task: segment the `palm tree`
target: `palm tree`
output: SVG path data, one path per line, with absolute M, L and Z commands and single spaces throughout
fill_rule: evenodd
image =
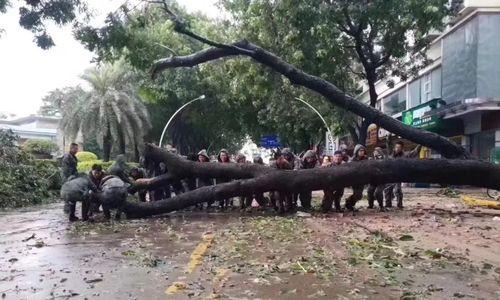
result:
M 116 143 L 119 154 L 125 154 L 127 145 L 132 146 L 137 156 L 138 148 L 142 145 L 144 137 L 151 127 L 149 115 L 147 109 L 138 97 L 135 77 L 126 64 L 121 60 L 111 64 L 107 64 L 100 67 L 88 69 L 81 77 L 90 85 L 91 90 L 81 97 L 72 101 L 63 112 L 61 123 L 61 128 L 67 136 L 74 138 L 80 131 L 84 138 L 92 134 L 96 134 L 103 149 L 103 161 L 109 161 L 112 146 Z

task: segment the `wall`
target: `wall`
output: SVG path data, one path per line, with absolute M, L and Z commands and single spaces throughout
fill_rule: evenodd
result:
M 448 103 L 470 98 L 475 98 L 477 93 L 476 89 L 477 85 L 477 64 L 478 42 L 478 18 L 474 17 L 462 26 L 444 38 L 443 43 L 442 70 L 442 99 Z
M 482 14 L 478 16 L 478 24 L 479 34 L 477 58 L 477 97 L 480 98 L 487 99 L 492 98 L 500 101 L 500 14 Z

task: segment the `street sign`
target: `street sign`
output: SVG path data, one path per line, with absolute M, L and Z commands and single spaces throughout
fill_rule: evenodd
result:
M 334 140 L 330 133 L 327 130 L 326 134 L 325 143 L 325 155 L 330 156 L 334 156 L 335 146 Z
M 260 142 L 260 146 L 267 149 L 280 148 L 281 148 L 281 143 L 280 145 L 279 137 L 276 135 L 265 135 L 267 136 L 262 136 Z

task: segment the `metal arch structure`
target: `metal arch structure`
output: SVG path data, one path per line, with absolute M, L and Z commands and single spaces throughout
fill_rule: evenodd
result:
M 164 137 L 167 131 L 168 127 L 178 113 L 180 112 L 186 107 L 192 103 L 201 100 L 205 99 L 205 95 L 201 95 L 201 96 L 191 100 L 183 105 L 170 117 L 165 126 L 162 132 L 159 142 L 158 146 L 161 147 Z M 295 97 L 295 99 L 303 103 L 317 114 L 322 121 L 324 123 L 325 127 L 332 138 L 333 138 L 333 136 L 328 125 L 326 121 L 319 111 L 314 107 L 310 104 L 304 100 L 298 97 Z
M 202 95 L 188 102 L 183 105 L 175 112 L 174 113 L 167 122 L 164 128 L 160 138 L 158 146 L 161 147 L 163 140 L 164 137 L 167 131 L 169 125 L 178 113 L 180 112 L 186 107 L 192 103 L 196 101 L 205 99 L 205 95 Z
M 330 136 L 333 138 L 333 136 L 327 123 L 323 116 L 320 113 L 317 109 L 310 104 L 304 100 L 298 97 L 295 97 L 295 99 L 300 101 L 310 108 L 312 110 L 317 114 L 324 124 Z

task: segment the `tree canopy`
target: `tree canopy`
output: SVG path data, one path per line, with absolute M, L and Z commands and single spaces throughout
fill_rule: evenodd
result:
M 137 159 L 145 137 L 151 126 L 147 109 L 139 98 L 134 74 L 123 61 L 119 60 L 112 64 L 104 64 L 100 67 L 88 69 L 81 77 L 92 87 L 89 92 L 82 91 L 78 88 L 69 89 L 70 94 L 64 95 L 63 99 L 64 107 L 60 126 L 67 136 L 74 138 L 80 131 L 85 138 L 96 137 L 103 148 L 103 161 L 108 161 L 110 157 L 112 146 L 116 144 L 115 151 L 121 154 L 126 154 L 127 147 L 133 151 Z M 76 98 L 67 99 L 75 90 L 79 93 Z

